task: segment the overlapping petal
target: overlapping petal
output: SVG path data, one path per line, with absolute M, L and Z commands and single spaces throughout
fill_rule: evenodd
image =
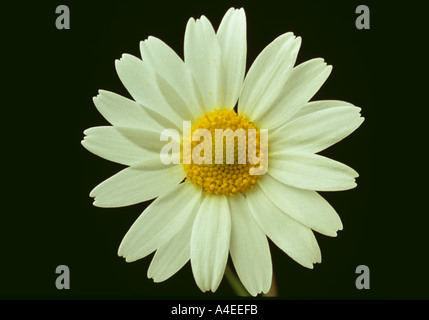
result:
M 221 22 L 217 32 L 217 36 L 221 51 L 221 62 L 220 97 L 219 105 L 231 109 L 234 107 L 240 94 L 245 72 L 247 48 L 246 39 L 246 16 L 243 8 L 239 9 L 230 8 L 227 12 Z
M 137 128 L 154 131 L 158 131 L 170 123 L 168 122 L 158 122 L 158 119 L 163 119 L 163 116 L 156 119 L 151 116 L 146 109 L 133 100 L 128 99 L 115 93 L 103 90 L 100 90 L 98 95 L 92 99 L 97 109 L 103 116 L 110 123 L 114 126 L 133 128 Z
M 140 50 L 143 61 L 153 69 L 155 73 L 159 75 L 158 81 L 164 84 L 161 89 L 162 92 L 171 106 L 180 112 L 183 120 L 193 120 L 202 115 L 203 111 L 198 91 L 195 87 L 193 77 L 191 72 L 182 59 L 166 44 L 162 40 L 151 36 L 140 44 Z M 189 109 L 189 113 L 185 112 Z
M 294 187 L 310 190 L 323 191 L 336 191 L 347 190 L 356 187 L 355 178 L 359 176 L 356 171 L 342 163 L 313 153 L 287 152 L 270 153 L 269 162 L 268 173 L 281 182 Z
M 210 22 L 205 16 L 201 16 L 201 18 L 196 20 L 192 18 L 187 23 L 184 42 L 184 58 L 186 64 L 192 73 L 202 99 L 202 109 L 206 112 L 220 107 L 221 97 L 221 49 L 215 32 Z
M 201 196 L 201 190 L 196 189 L 192 183 L 185 182 L 164 193 L 151 204 L 139 217 L 134 223 L 123 239 L 118 250 L 118 255 L 126 258 L 126 261 L 131 262 L 142 258 L 146 256 L 170 241 L 176 235 L 191 221 L 187 221 L 197 212 Z
M 301 38 L 297 38 L 290 32 L 278 37 L 267 46 L 258 56 L 253 63 L 245 78 L 238 106 L 238 112 L 246 115 L 250 121 L 261 120 L 260 117 L 267 109 L 271 108 L 272 104 L 276 101 L 281 93 L 286 82 L 290 76 L 301 44 Z
M 84 131 L 85 136 L 81 143 L 89 151 L 105 159 L 122 164 L 131 166 L 139 164 L 146 161 L 156 164 L 157 160 L 160 165 L 160 152 L 165 142 L 160 141 L 160 133 L 144 129 L 116 127 L 112 126 L 102 126 L 100 127 L 93 127 Z
M 241 281 L 249 293 L 254 296 L 260 293 L 267 293 L 271 287 L 272 279 L 272 266 L 270 250 L 266 235 L 258 225 L 251 214 L 245 197 L 241 195 L 228 198 L 231 212 L 231 233 L 230 252 L 233 263 L 237 273 Z
M 177 99 L 177 95 L 169 96 L 174 89 L 158 74 L 154 70 L 149 64 L 129 54 L 123 54 L 121 59 L 114 61 L 118 75 L 124 85 L 135 101 L 154 112 L 161 114 L 168 119 L 174 124 L 175 128 L 181 130 L 183 119 L 189 119 L 189 114 L 188 109 L 178 109 L 168 103 L 167 99 Z
M 348 102 L 339 100 L 320 100 L 316 101 L 311 101 L 301 106 L 291 119 L 288 121 L 292 121 L 293 119 L 301 117 L 308 114 L 328 109 L 336 107 L 339 107 L 354 106 L 354 105 Z M 361 109 L 359 107 L 355 107 L 360 111 Z
M 313 268 L 313 264 L 317 262 L 321 262 L 321 253 L 315 237 L 311 229 L 293 219 L 276 207 L 257 185 L 247 197 L 249 208 L 254 218 L 260 227 L 271 240 L 281 249 L 293 259 L 302 265 L 308 268 Z
M 285 124 L 298 110 L 314 96 L 329 76 L 332 70 L 332 66 L 328 66 L 321 57 L 304 62 L 293 69 L 276 101 L 266 107 L 263 114 L 258 119 L 258 123 L 261 127 L 273 129 Z M 269 96 L 271 89 L 266 91 Z
M 99 184 L 91 191 L 90 196 L 95 198 L 93 205 L 100 207 L 119 207 L 126 206 L 150 200 L 174 188 L 185 178 L 186 174 L 182 166 L 176 165 L 172 165 L 168 166 L 160 163 L 159 158 L 151 161 L 146 161 L 140 165 L 126 168 Z
M 182 228 L 173 238 L 164 244 L 160 245 L 155 254 L 152 260 L 147 273 L 148 278 L 153 278 L 154 282 L 161 282 L 166 280 L 180 270 L 190 259 L 190 243 L 193 224 L 196 215 L 191 215 Z
M 360 126 L 364 120 L 359 113 L 360 109 L 353 106 L 346 106 L 342 107 L 335 107 L 326 109 L 311 113 L 295 119 L 289 122 L 273 132 L 270 138 L 270 147 L 273 150 L 280 150 L 284 151 L 289 150 L 303 152 L 316 153 L 329 147 L 345 138 Z
M 278 181 L 267 174 L 261 179 L 257 181 L 264 193 L 279 209 L 292 218 L 306 226 L 318 232 L 328 236 L 336 236 L 338 230 L 342 230 L 342 223 L 334 208 L 321 196 L 317 192 L 310 190 L 305 190 L 292 187 L 284 184 Z
M 191 237 L 191 251 L 190 251 L 192 271 L 196 282 L 201 291 L 216 291 L 222 279 L 228 258 L 231 230 L 231 221 L 230 212 L 226 196 L 222 195 L 215 196 L 211 195 L 206 195 L 201 204 L 195 219 Z

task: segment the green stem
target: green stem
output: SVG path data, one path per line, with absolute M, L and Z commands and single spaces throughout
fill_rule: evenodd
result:
M 227 264 L 225 271 L 225 278 L 227 279 L 234 291 L 238 296 L 245 297 L 250 297 L 250 295 L 244 287 L 239 279 L 235 273 L 234 273 L 229 264 Z M 274 274 L 273 273 L 272 284 L 270 290 L 266 294 L 262 294 L 263 297 L 278 297 L 278 291 Z
M 275 276 L 273 273 L 272 280 L 272 284 L 270 289 L 267 293 L 262 295 L 262 296 L 267 297 L 278 297 L 278 291 L 276 282 L 275 277 Z
M 229 265 L 229 263 L 226 267 L 225 272 L 225 278 L 227 279 L 235 293 L 239 296 L 244 297 L 249 297 L 250 295 L 244 287 Z

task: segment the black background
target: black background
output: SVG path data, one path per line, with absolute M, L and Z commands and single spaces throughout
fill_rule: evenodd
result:
M 271 243 L 274 270 L 281 299 L 428 299 L 427 246 L 427 164 L 426 157 L 427 117 L 425 44 L 426 40 L 422 8 L 412 2 L 399 5 L 351 1 L 264 1 L 50 1 L 22 3 L 17 7 L 3 6 L 2 85 L 3 183 L 1 221 L 0 299 L 192 299 L 231 298 L 235 295 L 224 279 L 216 293 L 201 293 L 193 279 L 189 263 L 169 280 L 157 285 L 145 276 L 152 256 L 130 264 L 117 256 L 117 248 L 126 231 L 149 203 L 114 209 L 103 209 L 92 206 L 89 192 L 94 186 L 120 170 L 121 166 L 96 157 L 84 149 L 80 144 L 85 128 L 108 124 L 91 103 L 99 88 L 129 96 L 115 73 L 114 62 L 123 52 L 139 56 L 139 41 L 153 35 L 163 40 L 182 56 L 184 31 L 188 18 L 206 14 L 216 29 L 228 7 L 245 7 L 248 26 L 248 68 L 260 51 L 278 35 L 290 31 L 304 38 L 297 63 L 320 56 L 335 67 L 329 79 L 313 99 L 336 99 L 348 101 L 361 107 L 365 122 L 354 134 L 322 153 L 351 166 L 359 172 L 358 187 L 350 191 L 323 194 L 341 216 L 345 228 L 336 239 L 316 234 L 322 253 L 322 263 L 309 270 L 301 267 Z M 370 8 L 371 30 L 356 30 L 356 6 L 366 4 Z M 62 4 L 69 5 L 71 30 L 57 30 L 55 8 Z M 55 288 L 56 267 L 63 264 L 70 268 L 70 290 L 59 290 Z M 370 290 L 357 290 L 355 286 L 357 265 L 367 265 L 370 269 Z

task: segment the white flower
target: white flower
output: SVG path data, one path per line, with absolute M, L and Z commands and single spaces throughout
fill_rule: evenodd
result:
M 96 187 L 89 195 L 95 198 L 94 205 L 101 207 L 118 207 L 131 205 L 156 198 L 134 223 L 122 241 L 118 253 L 129 262 L 143 258 L 155 251 L 147 276 L 158 282 L 166 280 L 190 261 L 196 283 L 202 291 L 215 291 L 219 286 L 230 254 L 239 278 L 251 295 L 270 290 L 272 279 L 272 265 L 268 237 L 295 261 L 308 268 L 321 261 L 321 253 L 312 230 L 333 237 L 343 226 L 337 212 L 316 192 L 345 190 L 355 187 L 356 171 L 343 164 L 316 154 L 341 140 L 358 128 L 363 121 L 358 107 L 346 102 L 334 100 L 309 102 L 328 77 L 332 69 L 320 57 L 293 67 L 302 41 L 291 33 L 281 35 L 268 45 L 255 59 L 244 80 L 246 60 L 246 20 L 244 10 L 231 9 L 226 13 L 216 33 L 207 17 L 187 21 L 184 44 L 184 61 L 161 40 L 151 37 L 140 43 L 141 59 L 125 54 L 115 63 L 118 74 L 134 101 L 107 91 L 100 91 L 94 102 L 98 110 L 113 125 L 86 129 L 83 146 L 98 156 L 128 166 Z M 239 128 L 269 129 L 268 173 L 261 176 L 249 176 L 247 169 L 252 165 L 225 164 L 217 165 L 177 164 L 165 165 L 160 160 L 160 150 L 167 142 L 159 140 L 161 131 L 169 127 L 182 133 L 183 120 L 192 120 L 193 130 L 198 126 L 212 130 L 217 126 L 224 128 L 233 123 Z M 237 113 L 233 109 L 238 102 Z

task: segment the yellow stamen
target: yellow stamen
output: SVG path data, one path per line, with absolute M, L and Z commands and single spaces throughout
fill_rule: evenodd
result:
M 253 167 L 258 167 L 260 164 L 251 164 L 247 152 L 248 148 L 248 144 L 254 143 L 256 147 L 256 156 L 259 156 L 260 150 L 260 138 L 259 131 L 253 123 L 247 120 L 245 116 L 237 113 L 233 110 L 222 109 L 222 110 L 217 109 L 212 112 L 208 113 L 197 119 L 196 123 L 191 128 L 192 133 L 199 129 L 206 129 L 211 132 L 212 140 L 212 164 L 204 163 L 198 164 L 191 160 L 189 164 L 184 164 L 187 175 L 186 179 L 191 181 L 200 187 L 206 192 L 212 194 L 222 194 L 230 196 L 240 193 L 244 193 L 252 189 L 260 175 L 249 175 L 249 169 Z M 223 138 L 223 161 L 219 164 L 220 157 L 215 155 L 216 129 L 221 129 L 225 130 L 230 129 L 233 131 L 240 129 L 244 129 L 246 140 L 246 148 L 244 152 L 238 148 L 239 142 L 239 137 L 229 137 L 234 139 L 234 160 L 232 164 L 227 164 L 227 159 L 226 142 L 227 138 Z M 248 129 L 256 129 L 256 139 L 248 139 Z M 201 141 L 191 141 L 191 147 L 190 154 L 199 143 Z M 201 155 L 203 158 L 205 150 L 201 150 Z M 185 155 L 182 156 L 191 159 L 190 155 Z M 230 163 L 233 156 L 229 156 Z

